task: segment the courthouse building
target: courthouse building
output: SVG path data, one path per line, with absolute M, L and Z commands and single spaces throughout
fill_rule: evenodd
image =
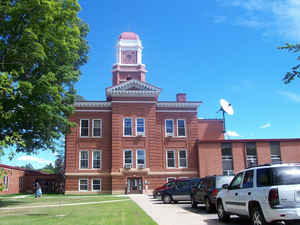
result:
M 142 61 L 142 53 L 143 47 L 137 34 L 130 32 L 124 32 L 119 37 L 116 47 L 116 61 L 112 68 L 112 86 L 106 89 L 106 101 L 81 101 L 75 103 L 75 112 L 69 119 L 77 124 L 66 138 L 66 173 L 65 189 L 67 193 L 91 192 L 110 193 L 137 193 L 148 192 L 171 179 L 187 177 L 200 177 L 217 174 L 231 174 L 249 166 L 274 162 L 300 162 L 300 139 L 252 140 L 224 140 L 223 120 L 217 119 L 197 119 L 198 107 L 201 111 L 201 101 L 188 101 L 185 93 L 176 93 L 176 101 L 159 101 L 160 88 L 146 82 L 146 68 Z

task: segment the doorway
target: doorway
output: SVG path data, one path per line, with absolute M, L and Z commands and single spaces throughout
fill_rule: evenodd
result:
M 139 194 L 143 193 L 143 186 L 142 177 L 129 177 L 127 180 L 127 194 L 134 194 L 141 193 Z

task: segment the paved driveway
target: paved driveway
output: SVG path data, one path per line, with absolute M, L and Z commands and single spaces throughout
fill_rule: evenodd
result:
M 248 220 L 241 219 L 237 217 L 233 217 L 230 223 L 223 223 L 219 222 L 215 213 L 207 214 L 203 208 L 195 209 L 191 209 L 190 203 L 168 204 L 164 204 L 160 201 L 152 198 L 152 196 L 142 195 L 132 195 L 131 198 L 150 216 L 160 225 L 218 225 L 222 224 L 231 225 L 250 225 Z

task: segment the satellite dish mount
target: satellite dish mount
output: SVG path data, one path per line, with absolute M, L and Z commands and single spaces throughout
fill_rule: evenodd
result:
M 223 132 L 226 133 L 225 118 L 225 113 L 230 114 L 228 115 L 233 115 L 234 113 L 233 107 L 232 106 L 229 102 L 224 99 L 220 99 L 220 104 L 221 106 L 218 112 L 221 111 L 223 116 Z

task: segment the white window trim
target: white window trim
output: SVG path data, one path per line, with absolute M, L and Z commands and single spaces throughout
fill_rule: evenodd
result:
M 92 153 L 92 169 L 97 170 L 103 169 L 102 168 L 102 150 L 93 150 Z M 100 152 L 100 168 L 94 168 L 94 152 Z
M 98 118 L 92 120 L 92 136 L 95 137 L 102 137 L 102 119 L 96 119 Z M 100 120 L 100 136 L 95 136 L 94 133 L 94 121 L 96 120 Z
M 188 154 L 187 150 L 183 149 L 180 149 L 178 152 L 178 167 L 181 168 L 188 168 L 188 155 L 187 152 Z M 184 167 L 180 166 L 180 158 L 181 160 L 180 156 L 180 152 L 183 151 L 184 151 L 186 156 L 186 167 Z
M 132 137 L 133 135 L 133 119 L 129 117 L 125 117 L 123 120 L 123 136 L 126 137 Z M 131 119 L 131 135 L 125 135 L 125 119 Z
M 90 123 L 89 125 L 90 122 L 89 119 L 83 119 L 85 118 L 81 119 L 80 120 L 80 137 L 83 138 L 88 138 L 89 136 L 90 130 L 89 132 L 90 128 L 89 130 L 90 127 Z M 81 123 L 82 125 L 81 121 L 83 120 L 87 120 L 88 122 L 88 136 L 82 136 L 81 133 Z
M 174 119 L 165 119 L 165 134 L 166 138 L 168 136 L 174 136 Z M 166 126 L 167 120 L 171 120 L 173 125 L 173 132 L 171 133 L 167 133 L 167 124 Z
M 82 178 L 78 179 L 78 191 L 81 192 L 88 192 L 89 190 L 89 179 L 87 178 Z M 82 180 L 87 180 L 87 190 L 81 190 L 80 187 L 80 181 Z
M 4 181 L 5 189 L 3 190 L 8 191 L 9 187 L 9 176 L 7 175 L 5 176 L 4 177 Z
M 146 153 L 145 149 L 137 149 L 136 152 L 136 168 L 138 168 L 138 165 L 144 165 L 144 168 L 146 168 Z M 138 164 L 138 151 L 143 151 L 144 153 L 144 164 Z
M 184 119 L 177 119 L 177 133 L 177 137 L 186 137 L 187 136 L 186 133 L 186 120 Z M 184 136 L 179 136 L 178 134 L 179 134 L 178 130 L 179 131 L 178 121 L 180 120 L 183 120 L 184 122 L 184 128 L 185 132 L 184 130 L 185 134 Z
M 145 136 L 145 119 L 143 118 L 136 118 L 135 124 L 136 126 L 135 125 L 136 129 L 136 136 L 142 135 L 140 136 Z M 139 119 L 143 119 L 144 123 L 144 132 L 138 132 L 137 129 L 138 128 L 137 123 L 138 125 L 137 120 Z
M 102 190 L 102 179 L 100 178 L 96 179 L 92 179 L 92 180 L 91 186 L 92 192 L 101 192 Z M 100 190 L 94 190 L 93 185 L 93 181 L 95 180 L 100 180 Z
M 166 167 L 169 169 L 176 169 L 177 166 L 176 161 L 176 150 L 170 150 L 172 149 L 166 151 Z M 174 156 L 175 164 L 174 162 L 175 166 L 173 167 L 169 167 L 168 164 L 168 152 L 170 151 L 174 152 Z
M 80 150 L 79 153 L 79 169 L 84 170 L 85 170 L 89 169 L 89 151 L 87 150 Z M 88 164 L 87 168 L 81 168 L 81 152 L 87 152 L 88 154 Z
M 131 151 L 131 168 L 133 168 L 134 167 L 133 162 L 133 151 L 130 149 L 126 149 L 124 150 L 123 151 L 123 169 L 125 166 L 125 152 L 127 151 Z

